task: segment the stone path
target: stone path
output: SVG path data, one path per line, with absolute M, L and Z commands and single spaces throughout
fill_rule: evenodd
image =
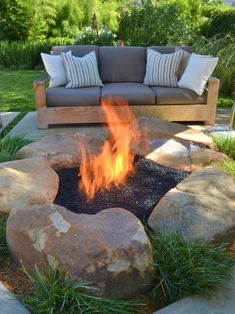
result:
M 235 314 L 235 268 L 234 270 L 233 277 L 230 283 L 225 290 L 220 293 L 217 302 L 215 299 L 214 301 L 206 299 L 202 297 L 188 297 L 174 303 L 152 314 Z
M 50 128 L 46 130 L 39 130 L 37 127 L 36 116 L 36 112 L 30 112 L 11 130 L 10 134 L 15 135 L 24 135 L 28 136 L 32 138 L 40 138 L 47 135 L 52 134 L 64 133 L 73 134 L 79 132 L 83 133 L 90 136 L 95 135 L 98 137 L 100 134 L 102 138 L 105 133 L 105 128 L 104 128 L 97 124 L 91 124 L 89 125 L 85 124 L 77 126 L 62 126 L 64 127 L 59 126 Z M 218 125 L 225 124 L 229 124 L 230 110 L 228 109 L 218 109 L 217 111 L 216 124 Z M 197 125 L 193 124 L 189 126 L 198 130 L 205 130 L 206 127 L 203 125 Z
M 30 314 L 30 313 L 23 305 L 23 304 L 16 299 L 13 294 L 8 291 L 0 281 L 0 314 Z
M 2 114 L 1 112 L 0 121 L 1 119 L 0 124 L 0 133 L 16 116 L 20 113 L 16 112 L 3 112 Z

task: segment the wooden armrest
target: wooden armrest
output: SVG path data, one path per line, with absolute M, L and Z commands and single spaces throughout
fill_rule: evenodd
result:
M 50 77 L 47 75 L 45 75 L 33 81 L 33 83 L 34 87 L 38 85 L 42 85 L 40 84 L 44 85 L 46 84 L 46 82 L 50 80 Z
M 208 83 L 207 90 L 208 88 L 207 103 L 208 105 L 212 105 L 217 104 L 218 97 L 220 84 L 220 80 L 218 78 L 210 77 L 208 81 Z
M 36 110 L 40 108 L 46 107 L 46 103 L 45 86 L 46 82 L 51 78 L 47 75 L 46 75 L 38 79 L 36 79 L 33 83 L 34 87 L 35 103 Z

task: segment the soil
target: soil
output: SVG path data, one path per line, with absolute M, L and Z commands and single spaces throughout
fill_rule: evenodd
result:
M 27 295 L 31 295 L 33 291 L 33 287 L 27 276 L 23 272 L 18 265 L 15 264 L 10 258 L 11 257 L 7 257 L 1 260 L 0 261 L 0 282 L 2 282 L 5 287 L 10 291 L 19 299 L 21 299 Z
M 79 168 L 61 169 L 57 171 L 60 182 L 58 193 L 54 203 L 63 206 L 76 213 L 96 214 L 98 212 L 106 208 L 120 207 L 130 211 L 140 219 L 146 221 L 149 217 L 154 208 L 160 200 L 169 190 L 173 188 L 186 177 L 189 175 L 189 172 L 183 171 L 161 166 L 152 161 L 145 158 L 136 158 L 135 167 L 135 172 L 127 176 L 125 184 L 117 187 L 113 186 L 109 191 L 98 191 L 95 196 L 91 201 L 87 202 L 86 195 L 79 191 L 78 186 L 80 178 L 78 176 Z

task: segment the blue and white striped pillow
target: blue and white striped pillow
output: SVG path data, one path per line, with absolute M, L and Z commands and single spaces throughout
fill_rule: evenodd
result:
M 162 54 L 152 49 L 147 49 L 147 59 L 146 72 L 144 80 L 144 84 L 152 86 L 175 87 L 177 87 L 177 81 L 178 83 L 177 74 L 180 62 L 184 52 L 181 50 L 175 52 L 171 54 Z
M 95 86 L 103 86 L 102 82 L 99 75 L 96 57 L 95 51 L 93 51 L 83 57 L 76 57 L 67 53 L 62 53 L 61 55 L 64 63 L 68 84 L 67 82 L 66 88 L 90 87 Z

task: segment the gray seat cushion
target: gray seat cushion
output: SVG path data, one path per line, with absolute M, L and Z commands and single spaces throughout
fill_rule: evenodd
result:
M 197 95 L 196 93 L 187 89 L 180 88 L 160 87 L 151 87 L 151 88 L 154 93 L 156 97 L 156 104 L 203 104 L 207 102 L 207 92 L 205 91 L 202 96 Z
M 128 101 L 129 105 L 154 105 L 155 103 L 155 97 L 154 93 L 149 86 L 147 86 L 141 83 L 106 83 L 102 89 L 101 93 L 101 97 L 102 99 L 106 99 L 110 97 L 110 96 L 115 99 L 124 99 Z
M 71 89 L 68 89 L 64 87 L 56 87 L 54 88 L 48 88 L 46 91 L 46 98 L 47 106 L 50 107 L 59 107 L 82 106 L 96 106 L 100 105 L 100 101 L 101 89 L 100 87 L 91 87 Z
M 100 47 L 99 53 L 100 76 L 103 83 L 107 83 L 125 82 L 143 82 L 145 73 L 146 65 L 146 49 L 143 47 Z

